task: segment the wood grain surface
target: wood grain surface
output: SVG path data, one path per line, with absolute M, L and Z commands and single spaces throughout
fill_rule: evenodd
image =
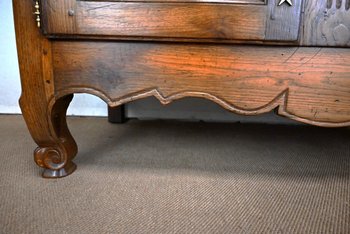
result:
M 265 31 L 266 15 L 265 7 L 253 5 L 249 7 L 238 5 L 224 5 L 173 3 L 136 3 L 77 1 L 75 9 L 75 15 L 71 17 L 74 21 L 76 29 L 74 33 L 79 34 L 111 36 L 131 36 L 160 37 L 189 38 L 209 38 L 232 39 L 263 39 Z M 53 25 L 56 27 L 47 29 L 48 33 L 66 34 L 66 28 L 71 27 L 72 23 L 62 25 L 53 23 L 59 20 L 62 14 L 52 11 L 48 11 L 48 25 Z M 48 5 L 57 0 L 52 0 L 47 2 Z M 61 4 L 60 8 L 69 9 Z M 72 5 L 76 1 L 70 1 Z M 58 9 L 56 7 L 47 9 Z
M 68 35 L 112 37 L 136 37 L 140 39 L 149 38 L 190 39 L 244 40 L 255 41 L 294 41 L 298 40 L 302 0 L 295 0 L 293 8 L 286 4 L 279 6 L 277 0 L 269 0 L 268 5 L 262 4 L 219 4 L 198 2 L 194 3 L 182 2 L 133 2 L 99 1 L 53 0 L 48 0 L 43 3 L 44 19 L 44 31 L 48 36 L 59 35 L 63 37 Z
M 39 2 L 41 3 L 41 15 L 44 32 L 49 32 L 58 30 L 60 34 L 74 34 L 76 31 L 76 27 L 75 18 L 69 15 L 68 11 L 71 11 L 74 15 L 76 11 L 76 0 L 47 0 Z
M 112 107 L 152 95 L 164 104 L 183 97 L 198 97 L 210 99 L 230 111 L 247 115 L 254 115 L 274 110 L 279 114 L 305 123 L 328 127 L 350 126 L 350 49 L 343 48 L 279 46 L 283 42 L 294 44 L 346 47 L 350 45 L 350 21 L 349 17 L 350 0 L 305 0 L 305 11 L 302 16 L 302 0 L 295 0 L 293 8 L 285 4 L 277 7 L 278 1 L 242 0 L 241 4 L 168 2 L 139 2 L 52 0 L 41 1 L 42 30 L 37 28 L 34 13 L 34 0 L 13 1 L 17 46 L 22 88 L 20 103 L 23 115 L 32 136 L 38 147 L 34 152 L 35 163 L 44 168 L 43 177 L 56 178 L 70 175 L 76 167 L 72 160 L 77 153 L 77 146 L 67 127 L 66 111 L 74 93 L 89 93 L 101 97 Z M 243 45 L 253 43 L 274 43 L 274 46 Z M 233 41 L 242 45 L 217 43 Z M 151 38 L 155 42 L 144 42 Z M 301 17 L 305 21 L 300 24 Z M 197 43 L 189 43 L 190 39 Z
M 227 109 L 237 113 L 253 115 L 266 112 L 278 107 L 279 114 L 307 123 L 323 126 L 345 126 L 350 124 L 350 55 L 347 49 L 286 47 L 239 46 L 180 44 L 89 42 L 53 42 L 53 61 L 55 80 L 56 95 L 60 96 L 75 92 L 88 92 L 99 96 L 113 106 L 148 96 L 155 95 L 164 105 L 176 99 L 189 96 L 201 97 L 210 99 Z
M 268 13 L 267 23 L 266 27 L 265 40 L 270 41 L 297 41 L 299 38 L 300 25 L 301 18 L 302 0 L 293 0 L 293 6 L 290 6 L 286 3 L 279 5 L 280 0 L 268 0 L 268 9 L 267 13 Z
M 124 0 L 121 2 L 145 2 L 170 3 L 174 2 L 179 3 L 199 3 L 197 4 L 206 3 L 218 3 L 225 4 L 223 3 L 236 4 L 252 4 L 259 5 L 266 4 L 267 2 L 267 0 Z M 108 0 L 108 2 L 120 2 L 120 0 Z M 106 2 L 106 0 L 93 0 L 96 1 L 102 1 Z M 92 1 L 90 0 L 79 0 L 82 1 Z
M 350 47 L 350 0 L 319 0 L 315 1 L 311 0 L 305 0 L 305 14 L 304 19 L 303 34 L 301 42 L 302 45 L 325 46 L 329 46 Z
M 34 157 L 37 164 L 45 169 L 43 173 L 43 177 L 63 177 L 73 172 L 76 168 L 75 164 L 71 161 L 77 153 L 77 146 L 67 127 L 66 120 L 66 111 L 72 97 L 72 94 L 56 100 L 54 96 L 54 83 L 52 63 L 51 44 L 40 32 L 37 27 L 32 12 L 34 5 L 34 1 L 20 1 L 14 0 L 13 4 L 19 65 L 20 71 L 22 90 L 20 101 L 21 110 L 32 137 L 39 147 L 34 150 Z

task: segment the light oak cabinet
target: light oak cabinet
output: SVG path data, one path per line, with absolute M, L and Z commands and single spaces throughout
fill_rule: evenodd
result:
M 21 108 L 30 132 L 38 147 L 34 153 L 36 163 L 44 168 L 43 177 L 63 177 L 73 172 L 76 167 L 72 160 L 77 153 L 77 146 L 67 127 L 66 120 L 66 110 L 75 93 L 89 93 L 100 97 L 113 107 L 148 96 L 155 96 L 163 105 L 177 99 L 187 97 L 207 98 L 233 112 L 246 115 L 256 115 L 274 110 L 277 114 L 306 123 L 326 127 L 350 126 L 350 9 L 350 0 L 291 0 L 292 6 L 286 1 L 280 5 L 280 0 L 155 0 L 111 1 L 63 0 L 19 1 L 13 0 L 22 89 Z

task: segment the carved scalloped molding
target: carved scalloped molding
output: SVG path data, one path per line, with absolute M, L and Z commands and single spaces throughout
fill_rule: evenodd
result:
M 94 95 L 99 97 L 106 102 L 109 106 L 114 107 L 136 100 L 153 96 L 159 100 L 161 104 L 166 105 L 176 100 L 187 97 L 193 97 L 204 98 L 212 101 L 231 112 L 243 115 L 256 115 L 269 112 L 277 108 L 277 114 L 304 123 L 324 127 L 343 127 L 350 126 L 350 121 L 340 122 L 332 122 L 320 121 L 304 118 L 288 112 L 287 107 L 289 90 L 288 88 L 281 92 L 273 99 L 265 105 L 258 108 L 250 109 L 244 109 L 239 107 L 211 94 L 203 92 L 180 92 L 169 96 L 165 96 L 156 88 L 145 90 L 130 94 L 126 96 L 118 98 L 112 98 L 102 91 L 94 88 L 76 87 L 70 87 L 72 88 L 57 91 L 56 99 L 58 99 L 69 94 L 78 93 L 85 93 Z

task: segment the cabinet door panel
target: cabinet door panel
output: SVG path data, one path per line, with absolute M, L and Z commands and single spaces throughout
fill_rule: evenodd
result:
M 329 46 L 350 47 L 350 0 L 320 0 L 316 1 L 310 0 L 305 0 L 305 15 L 304 24 L 303 28 L 304 34 L 301 41 L 302 45 L 311 46 Z
M 299 32 L 301 0 L 294 0 L 294 5 L 283 4 L 279 7 L 277 0 L 245 0 L 215 0 L 216 2 L 204 3 L 208 0 L 200 1 L 191 0 L 175 2 L 179 0 L 165 0 L 161 2 L 152 0 L 146 2 L 142 0 L 130 2 L 108 1 L 47 0 L 43 2 L 44 18 L 44 31 L 49 35 L 69 35 L 115 37 L 157 38 L 188 39 L 240 40 L 261 41 L 297 41 Z
M 262 4 L 266 4 L 267 0 L 123 0 L 122 2 L 148 2 L 167 3 L 171 2 L 182 3 L 223 3 L 242 4 L 255 4 L 259 5 Z M 120 0 L 108 0 L 108 2 L 121 2 Z M 79 0 L 82 1 L 92 1 L 90 0 Z M 97 1 L 106 1 L 104 0 L 94 0 Z

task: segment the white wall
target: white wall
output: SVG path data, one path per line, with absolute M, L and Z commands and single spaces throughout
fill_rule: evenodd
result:
M 18 100 L 20 93 L 20 84 L 16 51 L 15 38 L 13 24 L 12 9 L 11 0 L 0 0 L 0 113 L 19 113 Z
M 155 98 L 150 98 L 141 100 L 128 104 L 126 110 L 126 116 L 144 119 L 152 119 L 156 118 L 169 119 L 183 119 L 213 121 L 230 121 L 253 122 L 264 122 L 291 123 L 291 121 L 285 119 L 277 116 L 271 113 L 259 116 L 247 117 L 235 115 L 223 109 L 214 103 L 207 100 L 193 99 L 195 98 L 179 100 L 165 107 L 160 104 Z M 20 81 L 18 69 L 13 21 L 12 6 L 11 0 L 0 0 L 0 113 L 21 113 L 18 105 L 18 101 L 20 94 Z M 105 103 L 95 96 L 82 94 L 76 94 L 68 110 L 69 115 L 103 116 L 107 116 L 107 108 Z
M 13 21 L 12 4 L 12 0 L 0 0 L 0 113 L 20 113 L 20 109 L 18 105 L 18 100 L 21 92 L 17 58 L 15 40 L 15 35 Z M 68 114 L 75 115 L 88 115 L 105 116 L 107 115 L 106 104 L 98 98 L 90 95 L 76 95 L 68 111 Z

